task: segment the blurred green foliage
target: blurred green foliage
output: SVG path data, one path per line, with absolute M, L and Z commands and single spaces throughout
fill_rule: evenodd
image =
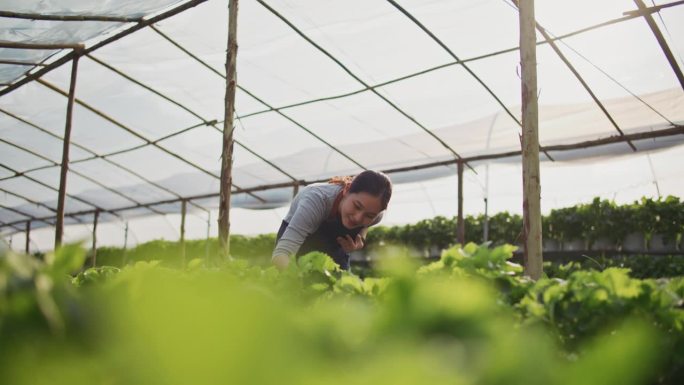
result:
M 441 260 L 419 268 L 397 252 L 382 259 L 383 278 L 361 278 L 340 269 L 326 254 L 310 253 L 283 271 L 235 259 L 208 266 L 203 258 L 194 258 L 181 270 L 160 262 L 142 260 L 119 269 L 101 267 L 78 272 L 86 253 L 77 246 L 65 247 L 43 261 L 9 252 L 0 255 L 0 383 L 5 384 L 262 384 L 426 384 L 627 384 L 680 384 L 684 378 L 683 279 L 643 280 L 630 278 L 624 269 L 571 272 L 566 279 L 544 279 L 534 282 L 521 275 L 521 266 L 509 262 L 515 247 L 468 244 L 444 250 Z
M 97 251 L 97 264 L 121 267 L 127 264 L 142 261 L 160 261 L 163 265 L 173 267 L 180 267 L 183 256 L 180 242 L 161 240 L 148 241 L 130 249 L 125 249 L 118 247 L 100 247 Z M 238 259 L 247 259 L 256 264 L 266 265 L 270 263 L 271 254 L 275 245 L 275 234 L 264 234 L 255 236 L 230 235 L 231 256 Z M 217 238 L 210 238 L 206 240 L 185 240 L 185 262 L 195 259 L 207 259 L 211 262 L 219 263 L 218 259 L 211 261 L 213 257 L 221 255 L 219 242 Z

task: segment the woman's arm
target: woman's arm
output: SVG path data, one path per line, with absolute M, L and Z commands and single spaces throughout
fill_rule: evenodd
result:
M 286 229 L 278 240 L 272 254 L 272 261 L 276 267 L 283 269 L 289 264 L 290 260 L 297 252 L 307 236 L 316 231 L 327 214 L 325 203 L 320 196 L 306 191 L 293 207 L 294 213 L 290 219 Z

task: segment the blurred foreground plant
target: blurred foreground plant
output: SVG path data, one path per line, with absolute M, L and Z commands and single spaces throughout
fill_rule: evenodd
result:
M 534 283 L 522 276 L 520 267 L 509 262 L 512 246 L 493 248 L 471 244 L 444 251 L 441 260 L 418 271 L 401 258 L 388 259 L 383 278 L 362 279 L 338 268 L 328 256 L 316 252 L 303 257 L 284 272 L 233 260 L 219 267 L 203 267 L 200 262 L 191 262 L 183 271 L 144 261 L 122 269 L 72 275 L 77 260 L 57 256 L 48 264 L 17 255 L 0 256 L 0 384 L 205 384 L 223 383 L 246 384 L 414 384 L 647 384 L 661 380 L 674 383 L 677 362 L 664 358 L 673 352 L 670 340 L 681 341 L 681 285 L 629 279 L 620 272 L 603 275 L 571 275 L 553 306 L 576 303 L 613 309 L 620 303 L 634 301 L 631 310 L 644 306 L 644 313 L 663 312 L 659 318 L 633 311 L 616 312 L 612 323 L 594 322 L 592 332 L 581 335 L 571 350 L 559 344 L 555 333 L 565 335 L 567 329 L 553 323 L 571 318 L 548 317 L 551 302 L 539 300 L 552 297 L 551 288 L 564 286 L 560 281 L 542 280 Z M 51 311 L 41 310 L 38 276 L 50 277 L 52 284 L 49 292 L 67 334 L 51 326 Z M 607 295 L 587 294 L 595 285 L 603 288 Z M 591 311 L 582 316 L 591 321 Z M 606 315 L 595 312 L 600 321 Z M 569 322 L 569 328 L 583 326 Z

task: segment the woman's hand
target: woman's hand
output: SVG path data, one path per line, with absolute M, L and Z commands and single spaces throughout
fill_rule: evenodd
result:
M 279 270 L 283 270 L 286 269 L 289 264 L 290 260 L 290 258 L 286 255 L 277 255 L 272 258 L 273 265 L 274 264 Z
M 337 237 L 337 241 L 338 243 L 346 253 L 362 249 L 364 246 L 364 241 L 363 237 L 358 233 L 354 239 L 349 234 L 344 237 Z

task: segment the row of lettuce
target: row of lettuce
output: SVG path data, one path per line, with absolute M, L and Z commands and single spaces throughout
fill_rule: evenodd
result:
M 569 254 L 565 257 L 561 254 L 558 258 L 544 261 L 544 273 L 549 277 L 565 277 L 568 272 L 578 270 L 590 270 L 601 271 L 613 267 L 628 268 L 633 278 L 654 278 L 684 276 L 684 254 L 653 255 L 641 254 L 619 255 L 593 255 L 595 256 Z M 215 237 L 208 240 L 194 240 L 185 242 L 185 259 L 181 245 L 177 242 L 158 240 L 147 242 L 128 250 L 114 247 L 103 247 L 98 249 L 96 262 L 97 266 L 111 266 L 120 268 L 129 264 L 154 261 L 168 267 L 181 267 L 184 260 L 202 259 L 211 263 L 212 256 L 219 255 L 219 243 Z M 231 254 L 237 259 L 248 261 L 252 264 L 266 267 L 270 265 L 270 257 L 275 241 L 274 233 L 250 237 L 235 235 L 231 236 Z M 399 249 L 403 253 L 422 260 L 425 255 L 414 246 L 408 247 L 397 242 L 385 244 L 371 238 L 367 246 L 372 255 L 377 256 L 387 250 Z M 376 275 L 372 262 L 362 264 L 352 259 L 352 271 L 362 276 Z M 86 268 L 92 266 L 92 256 L 85 263 Z M 451 247 L 453 241 L 437 251 Z
M 339 269 L 328 256 L 312 252 L 284 271 L 251 264 L 245 260 L 215 261 L 208 267 L 205 259 L 192 259 L 184 269 L 169 268 L 156 261 L 140 262 L 121 268 L 105 266 L 74 274 L 84 262 L 86 251 L 71 245 L 41 259 L 7 252 L 0 253 L 0 384 L 123 384 L 134 383 L 157 384 L 179 383 L 300 384 L 314 383 L 341 384 L 583 384 L 681 384 L 684 380 L 684 279 L 632 279 L 625 269 L 611 268 L 600 271 L 569 270 L 564 278 L 529 280 L 521 274 L 522 267 L 509 261 L 515 247 L 471 244 L 446 250 L 439 261 L 419 267 L 396 251 L 382 257 L 381 278 L 362 278 Z
M 619 205 L 612 201 L 596 198 L 590 203 L 552 210 L 549 214 L 542 217 L 543 239 L 557 242 L 556 247 L 563 250 L 563 243 L 582 240 L 584 250 L 591 250 L 598 240 L 606 241 L 610 248 L 616 250 L 622 249 L 625 239 L 634 233 L 643 239 L 641 251 L 649 249 L 651 242 L 656 235 L 673 250 L 683 250 L 682 239 L 684 232 L 684 202 L 674 195 L 663 198 L 644 198 L 631 204 Z M 457 222 L 456 217 L 448 218 L 440 216 L 409 225 L 388 227 L 380 226 L 371 230 L 368 239 L 370 244 L 385 242 L 406 244 L 419 249 L 425 249 L 431 247 L 446 248 L 455 243 Z M 483 215 L 465 216 L 465 240 L 479 244 L 484 241 L 485 219 L 488 224 L 488 240 L 494 240 L 494 244 L 520 244 L 522 237 L 522 219 L 520 215 L 501 212 L 487 218 Z
M 560 262 L 546 263 L 545 270 L 549 276 L 556 276 L 569 269 L 584 269 L 603 270 L 609 267 L 626 267 L 631 269 L 632 276 L 642 278 L 684 275 L 684 256 L 679 252 L 684 224 L 684 205 L 676 196 L 662 199 L 650 199 L 646 198 L 629 205 L 617 205 L 611 201 L 595 199 L 590 203 L 554 210 L 543 218 L 544 239 L 563 241 L 582 239 L 587 243 L 587 250 L 598 239 L 611 239 L 615 250 L 619 250 L 620 243 L 626 235 L 637 233 L 649 240 L 655 233 L 676 245 L 673 255 L 631 255 L 606 258 L 599 256 L 585 257 L 569 266 L 562 265 L 569 261 L 561 257 Z M 366 249 L 368 255 L 376 255 L 388 246 L 403 246 L 407 252 L 419 257 L 438 254 L 456 243 L 456 219 L 439 216 L 408 225 L 387 227 L 380 226 L 372 227 L 368 234 Z M 186 241 L 183 248 L 178 242 L 158 240 L 145 243 L 134 248 L 100 247 L 97 252 L 96 264 L 122 267 L 128 263 L 157 260 L 168 266 L 180 266 L 182 261 L 219 255 L 219 244 L 216 238 Z M 267 267 L 275 241 L 275 233 L 249 237 L 240 235 L 231 235 L 231 253 L 234 257 L 247 260 Z M 502 212 L 488 218 L 489 238 L 494 245 L 519 243 L 522 221 L 520 216 Z M 465 217 L 466 241 L 483 244 L 484 215 Z
M 684 232 L 684 202 L 677 197 L 669 196 L 663 199 L 644 198 L 631 204 L 618 205 L 611 201 L 595 198 L 591 203 L 553 210 L 542 218 L 544 239 L 562 243 L 577 240 L 586 242 L 586 250 L 590 250 L 595 242 L 600 239 L 609 241 L 615 250 L 620 250 L 623 241 L 629 234 L 639 234 L 647 241 L 658 235 L 675 250 L 683 250 L 682 239 Z M 456 244 L 457 217 L 437 217 L 402 226 L 375 226 L 370 229 L 367 239 L 367 246 L 371 248 L 383 244 L 405 245 L 416 250 L 423 250 L 433 247 L 441 250 Z M 484 242 L 484 230 L 486 220 L 488 231 L 488 240 L 492 240 L 493 244 L 519 244 L 522 237 L 522 219 L 520 215 L 501 212 L 486 218 L 483 214 L 465 217 L 465 241 L 480 244 Z M 98 249 L 98 258 L 104 258 L 106 264 L 120 264 L 128 259 L 135 261 L 139 260 L 160 259 L 154 254 L 160 252 L 165 256 L 176 255 L 180 258 L 180 250 L 173 242 L 153 241 L 129 250 L 107 247 Z M 235 235 L 231 237 L 231 254 L 241 258 L 260 258 L 270 254 L 275 242 L 275 233 L 250 237 Z M 218 254 L 219 244 L 215 238 L 208 241 L 202 240 L 186 242 L 186 254 L 193 256 Z M 648 241 L 643 245 L 648 249 Z

